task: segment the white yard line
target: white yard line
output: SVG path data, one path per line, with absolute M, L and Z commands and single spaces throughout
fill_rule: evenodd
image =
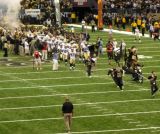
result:
M 47 95 L 41 95 L 29 96 L 25 96 L 11 97 L 4 97 L 0 98 L 0 100 L 13 99 L 20 99 L 35 98 L 50 97 L 59 96 L 63 96 L 70 95 L 68 96 L 81 95 L 86 95 L 97 94 L 101 94 L 114 93 L 118 93 L 122 91 L 116 90 L 114 91 L 107 91 L 97 92 L 93 92 L 79 93 L 71 93 L 65 94 L 67 93 L 63 94 L 54 94 L 56 93 Z M 125 90 L 125 92 L 137 92 L 146 91 L 150 91 L 150 89 L 138 89 L 136 90 Z
M 83 95 L 98 94 L 113 93 L 117 93 L 122 92 L 120 90 L 117 90 L 113 91 L 109 91 L 95 92 L 80 93 L 70 93 L 66 94 L 68 93 L 64 94 L 54 94 L 56 93 L 47 95 L 41 95 L 29 96 L 25 96 L 11 97 L 4 97 L 0 98 L 0 100 L 13 99 L 19 99 L 34 98 L 48 97 L 61 96 L 71 95 L 69 96 L 73 95 L 71 96 L 76 95 Z M 123 92 L 137 92 L 148 91 L 151 89 L 139 89 L 135 90 L 126 90 Z M 111 85 L 113 83 L 112 81 Z
M 82 79 L 87 78 L 88 80 L 88 77 L 84 76 L 86 77 L 82 76 L 80 77 L 66 77 L 52 78 L 44 78 L 30 79 L 24 79 L 22 80 L 31 81 L 37 81 L 50 80 L 55 80 L 68 79 Z M 17 80 L 13 79 L 15 80 L 1 80 L 0 83 L 7 82 L 14 82 L 23 81 L 20 79 L 15 79 Z M 92 76 L 92 78 L 101 78 L 103 76 L 103 77 L 107 77 L 107 75 L 101 75 L 99 76 Z
M 85 131 L 81 132 L 83 131 L 79 132 L 70 132 L 73 134 L 84 134 L 97 133 L 101 133 L 114 132 L 120 132 L 129 131 L 133 131 L 146 130 L 153 130 L 160 129 L 160 127 L 145 127 L 143 128 L 132 128 L 124 129 L 120 129 L 106 130 L 92 131 Z M 58 134 L 68 134 L 66 133 L 55 133 Z
M 96 105 L 101 104 L 110 104 L 125 103 L 138 102 L 153 101 L 159 101 L 160 99 L 140 99 L 138 100 L 131 100 L 117 101 L 102 102 L 95 102 L 91 103 L 89 102 L 85 103 L 73 104 L 76 106 L 87 106 L 89 105 L 95 108 L 96 108 L 100 109 L 97 111 L 106 111 L 101 109 L 104 109 L 101 107 L 97 108 L 99 107 Z M 44 106 L 37 106 L 23 107 L 19 107 L 5 108 L 0 108 L 0 111 L 13 110 L 17 110 L 30 109 L 34 109 L 47 108 L 60 107 L 63 105 L 48 105 Z
M 113 82 L 108 82 L 106 83 L 89 83 L 75 84 L 68 84 L 60 85 L 46 86 L 36 86 L 24 87 L 20 87 L 6 88 L 0 88 L 0 90 L 10 90 L 23 89 L 27 89 L 40 88 L 48 88 L 61 87 L 67 87 L 80 86 L 85 86 L 98 85 L 106 85 L 115 83 Z
M 130 121 L 129 124 L 140 124 L 142 122 L 140 121 Z
M 134 119 L 126 118 L 125 118 L 121 120 L 128 121 L 134 121 Z
M 113 116 L 128 115 L 138 115 L 151 114 L 155 114 L 160 113 L 160 111 L 145 111 L 147 112 L 143 111 L 145 112 L 138 112 L 124 113 L 119 113 L 105 114 L 101 115 L 103 114 L 99 115 L 91 115 L 77 116 L 73 117 L 73 119 L 81 119 L 86 118 L 84 119 L 89 118 L 104 117 Z M 6 120 L 2 121 L 1 119 L 0 124 L 5 123 L 10 123 L 25 122 L 29 122 L 38 121 L 42 121 L 57 120 L 61 120 L 64 118 L 62 117 L 59 117 L 55 118 L 45 118 L 31 119 L 17 120 Z M 159 126 L 158 128 L 160 128 Z
M 139 51 L 139 53 L 142 53 L 140 54 L 145 53 L 159 53 L 160 51 Z M 152 56 L 152 55 L 151 54 L 151 56 Z
M 0 68 L 4 69 L 3 68 L 15 69 L 16 68 L 32 68 L 32 66 L 30 65 L 26 65 L 28 66 L 17 66 L 7 67 L 9 66 L 0 67 Z M 66 71 L 44 71 L 46 72 L 50 72 L 54 73 L 59 72 L 71 72 L 68 67 L 67 69 L 66 67 Z M 52 65 L 45 64 L 41 65 L 44 67 L 48 67 L 52 68 Z M 97 62 L 96 65 L 101 64 L 103 64 L 106 65 L 104 64 L 108 65 L 108 63 L 103 62 L 101 63 Z M 43 73 L 43 68 L 42 71 L 31 72 L 34 73 Z M 84 66 L 84 64 L 75 64 L 78 66 Z M 83 70 L 76 70 L 78 69 L 74 70 L 74 72 L 77 71 L 85 71 L 85 69 Z M 152 54 L 152 57 L 156 57 L 154 56 L 159 57 L 160 57 L 160 55 L 155 55 L 153 56 Z M 146 59 L 144 62 L 147 62 Z M 143 62 L 144 61 L 141 61 L 139 62 Z M 106 60 L 107 62 L 107 57 Z M 149 62 L 151 61 L 147 61 Z
M 63 73 L 68 72 L 72 72 L 70 70 L 66 71 L 68 70 L 64 71 L 56 71 L 56 72 L 50 71 L 46 71 L 34 72 L 30 72 L 16 73 L 4 73 L 7 74 L 14 74 L 21 75 L 25 74 L 23 75 L 30 74 L 35 74 L 42 73 L 40 74 L 45 73 L 51 73 L 52 72 L 53 74 L 56 73 L 61 73 L 59 72 Z M 93 71 L 103 71 L 111 68 L 113 67 L 107 67 L 109 68 L 101 69 L 97 69 Z M 160 67 L 160 66 L 145 66 L 142 68 L 149 68 Z M 81 72 L 81 71 L 85 72 L 85 70 L 74 70 L 74 72 Z M 97 63 L 97 66 L 99 64 L 100 65 L 104 65 L 109 63 Z M 148 60 L 149 63 L 151 60 Z M 141 61 L 142 63 L 144 62 L 142 61 Z M 0 75 L 4 75 L 2 74 L 0 74 Z M 146 62 L 148 61 L 143 61 Z M 159 54 L 159 56 L 160 56 L 160 55 Z

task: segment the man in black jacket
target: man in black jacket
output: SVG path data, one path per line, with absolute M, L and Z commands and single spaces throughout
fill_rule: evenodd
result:
M 66 128 L 68 133 L 70 133 L 72 120 L 73 112 L 73 105 L 71 101 L 70 103 L 68 96 L 67 98 L 66 96 L 65 101 L 63 104 L 62 109 L 62 113 L 64 117 L 64 120 Z

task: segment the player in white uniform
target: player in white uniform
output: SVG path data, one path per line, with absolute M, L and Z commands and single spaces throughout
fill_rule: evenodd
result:
M 112 40 L 113 36 L 113 30 L 111 25 L 108 32 L 109 36 L 109 40 Z
M 119 43 L 115 40 L 117 39 L 113 39 L 112 45 L 113 43 L 113 49 L 116 49 L 118 44 Z
M 63 50 L 62 49 L 62 54 L 63 60 L 65 63 L 65 65 L 67 65 L 68 59 L 68 48 L 66 44 Z
M 69 51 L 70 64 L 70 71 L 71 69 L 74 70 L 75 69 L 75 65 L 76 55 L 76 50 L 72 48 L 71 49 L 70 53 Z
M 140 32 L 138 28 L 139 27 L 136 27 L 135 32 L 135 41 L 139 40 L 140 43 L 141 41 Z

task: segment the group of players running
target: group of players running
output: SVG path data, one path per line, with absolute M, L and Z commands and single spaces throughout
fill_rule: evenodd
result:
M 98 47 L 97 44 L 99 44 L 99 39 L 97 40 L 96 45 L 90 45 L 88 43 L 83 36 L 81 40 L 78 44 L 77 42 L 73 40 L 67 41 L 67 39 L 63 36 L 57 36 L 44 41 L 46 42 L 47 41 L 48 46 L 47 47 L 52 50 L 53 68 L 51 68 L 55 71 L 59 69 L 59 61 L 63 62 L 67 66 L 68 62 L 69 64 L 69 68 L 70 70 L 74 70 L 76 66 L 76 61 L 80 61 L 84 63 L 86 67 L 86 72 L 88 77 L 91 77 L 91 73 L 93 72 L 92 67 L 95 66 L 97 60 L 97 56 L 95 50 L 99 49 L 99 45 Z M 112 67 L 108 72 L 108 75 L 111 75 L 115 83 L 120 89 L 122 92 L 124 88 L 124 84 L 123 79 L 124 73 L 127 73 L 132 75 L 133 80 L 138 82 L 143 83 L 143 79 L 145 78 L 142 74 L 141 66 L 138 62 L 138 59 L 137 50 L 135 46 L 131 47 L 127 52 L 126 47 L 126 43 L 122 39 L 119 45 L 116 40 L 117 39 L 111 38 L 113 39 L 109 39 L 108 43 L 106 45 L 106 50 L 108 57 L 108 61 L 109 65 L 111 65 L 111 61 L 114 59 L 116 63 L 116 67 Z M 147 78 L 150 80 L 151 86 L 151 92 L 153 96 L 154 96 L 158 89 L 156 82 L 157 77 L 154 71 L 152 74 Z M 37 57 L 37 50 L 33 53 L 35 64 L 37 68 L 37 70 L 41 69 L 41 59 L 40 61 L 41 54 L 39 51 Z M 121 66 L 120 64 L 121 58 L 123 62 L 124 61 Z M 139 38 L 139 43 L 140 41 L 140 36 Z M 43 43 L 43 38 L 42 40 L 41 40 Z

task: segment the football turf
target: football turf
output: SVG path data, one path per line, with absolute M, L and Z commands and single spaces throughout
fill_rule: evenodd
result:
M 21 56 L 9 55 L 10 63 L 17 63 L 8 67 L 6 61 L 2 60 L 3 53 L 1 50 L 0 54 L 1 58 L 0 69 L 0 134 L 48 134 L 65 133 L 65 128 L 63 118 L 61 111 L 62 104 L 67 94 L 74 105 L 74 114 L 72 128 L 72 133 L 88 133 L 119 134 L 160 134 L 160 120 L 159 116 L 160 112 L 159 106 L 160 100 L 160 96 L 158 92 L 154 98 L 151 97 L 149 80 L 145 79 L 143 84 L 132 81 L 131 75 L 124 75 L 124 91 L 122 92 L 116 87 L 110 76 L 107 75 L 107 70 L 113 66 L 108 66 L 106 55 L 106 53 L 99 57 L 96 66 L 93 70 L 92 78 L 86 77 L 85 66 L 81 63 L 77 62 L 75 71 L 70 71 L 69 66 L 65 66 L 62 62 L 58 71 L 52 71 L 52 62 L 47 62 L 42 65 L 43 69 L 39 71 L 33 70 L 31 59 L 31 57 L 25 57 Z M 147 38 L 142 38 L 142 43 L 134 42 L 134 36 L 114 34 L 114 39 L 115 37 L 119 43 L 121 39 L 124 39 L 129 49 L 133 45 L 138 48 L 138 55 L 141 55 L 139 62 L 145 66 L 142 68 L 144 77 L 148 77 L 153 69 L 157 75 L 159 81 L 160 69 L 159 65 L 160 59 L 160 42 Z M 95 42 L 98 36 L 103 39 L 105 45 L 107 38 L 107 33 L 103 32 L 90 33 L 91 37 L 90 42 Z M 25 63 L 25 65 L 21 66 L 16 65 L 19 63 Z M 115 65 L 113 60 L 113 65 Z

